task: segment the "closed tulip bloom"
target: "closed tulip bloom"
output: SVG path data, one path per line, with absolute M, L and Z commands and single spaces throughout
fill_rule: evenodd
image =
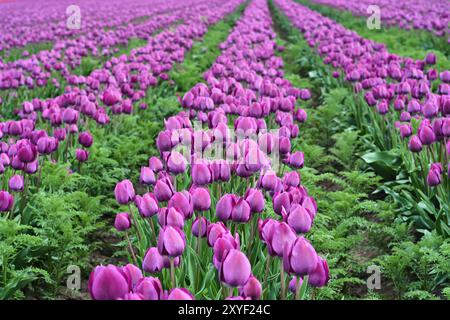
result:
M 408 145 L 409 150 L 413 152 L 420 152 L 422 149 L 422 143 L 418 136 L 417 135 L 413 135 L 410 139 Z
M 310 285 L 314 287 L 322 287 L 326 285 L 328 283 L 329 279 L 329 270 L 328 265 L 326 260 L 318 256 L 318 260 L 316 266 L 316 267 L 313 272 L 309 274 L 308 283 Z
M 207 233 L 207 229 L 209 224 L 207 219 L 203 217 L 199 217 L 195 218 L 192 224 L 192 233 L 195 237 L 199 238 L 198 237 L 202 238 L 206 237 Z
M 143 278 L 142 271 L 136 266 L 132 264 L 127 264 L 126 266 L 122 267 L 122 271 L 124 272 L 131 283 L 132 288 Z
M 251 212 L 254 213 L 259 213 L 263 211 L 265 207 L 265 200 L 263 195 L 261 191 L 257 189 L 253 188 L 249 188 L 251 189 L 248 189 L 244 197 L 247 202 L 250 206 Z
M 22 175 L 13 175 L 9 180 L 9 186 L 10 190 L 15 191 L 23 191 L 24 185 L 24 179 Z
M 242 290 L 245 297 L 249 297 L 254 300 L 258 300 L 261 296 L 262 292 L 262 288 L 261 284 L 258 279 L 254 276 L 251 276 L 248 280 L 246 284 L 244 285 L 243 290 Z
M 87 161 L 89 157 L 89 152 L 86 150 L 81 149 L 77 149 L 76 152 L 76 159 L 80 162 L 82 163 Z
M 154 190 L 154 194 L 156 197 L 158 201 L 162 202 L 167 201 L 171 198 L 174 193 L 173 187 L 172 184 L 168 178 L 164 178 L 157 181 Z
M 185 190 L 184 190 L 180 192 L 176 192 L 171 198 L 168 203 L 168 207 L 173 207 L 180 211 L 182 213 L 183 213 L 185 219 L 189 219 L 192 217 L 194 208 L 193 200 L 191 194 Z
M 282 257 L 284 248 L 286 245 L 290 246 L 296 239 L 296 235 L 294 230 L 285 222 L 282 222 L 274 225 L 271 231 L 272 232 L 271 239 L 271 246 L 274 252 L 277 256 Z
M 144 257 L 144 259 L 142 263 L 142 269 L 146 272 L 152 273 L 156 273 L 160 272 L 163 268 L 163 258 L 156 247 L 152 247 L 147 250 L 147 251 Z
M 206 211 L 210 209 L 211 203 L 211 199 L 209 191 L 207 188 L 200 187 L 196 187 L 189 193 L 191 193 L 194 207 L 194 210 L 199 211 Z
M 240 223 L 248 222 L 250 219 L 251 215 L 251 211 L 250 206 L 247 201 L 243 198 L 239 198 L 235 205 L 233 206 L 231 214 L 231 220 L 235 222 Z
M 176 175 L 182 173 L 186 171 L 187 162 L 184 156 L 180 153 L 176 151 L 172 151 L 168 157 L 167 160 L 167 167 L 169 171 L 170 172 Z
M 273 206 L 274 212 L 280 215 L 281 215 L 283 207 L 288 213 L 290 211 L 291 203 L 291 198 L 289 193 L 287 192 L 280 192 L 282 193 L 275 194 L 273 198 Z
M 436 136 L 431 126 L 427 125 L 421 125 L 418 130 L 418 134 L 419 138 L 423 145 L 429 145 L 436 141 Z
M 172 289 L 167 297 L 167 300 L 195 300 L 195 298 L 187 289 L 183 288 L 174 288 L 176 289 Z
M 205 185 L 211 182 L 211 171 L 207 164 L 199 163 L 197 164 L 193 164 L 192 167 L 192 180 L 195 185 Z
M 235 249 L 231 249 L 230 251 L 225 254 L 223 261 L 220 267 L 219 276 L 221 281 L 227 285 L 233 287 L 241 287 L 245 285 L 249 278 L 251 274 L 251 266 L 249 261 L 245 254 L 240 251 Z
M 131 226 L 131 221 L 128 213 L 126 212 L 121 212 L 123 213 L 118 213 L 115 218 L 114 224 L 115 228 L 119 231 L 123 231 L 128 230 Z
M 172 208 L 161 208 L 158 213 L 158 222 L 162 227 L 166 226 L 170 226 L 179 228 L 180 230 L 183 229 L 184 225 L 184 217 L 182 213 L 175 208 L 171 207 Z
M 140 280 L 137 284 L 134 290 L 136 294 L 140 294 L 143 298 L 143 300 L 160 300 L 163 293 L 163 291 L 161 283 L 159 279 L 154 277 L 145 277 Z
M 298 122 L 303 123 L 307 120 L 307 114 L 305 110 L 301 108 L 299 108 L 295 113 L 295 118 Z
M 293 167 L 294 168 L 302 168 L 304 164 L 304 156 L 303 152 L 297 151 L 290 155 L 288 161 L 289 161 L 289 165 Z
M 283 214 L 284 221 L 288 223 L 288 225 L 292 227 L 297 233 L 307 233 L 311 228 L 312 223 L 312 219 L 308 211 L 300 205 L 296 204 L 292 206 L 289 214 Z
M 428 65 L 435 65 L 436 63 L 436 55 L 433 53 L 428 53 L 425 58 L 425 63 Z
M 316 252 L 312 246 L 306 239 L 302 237 L 298 237 L 291 245 L 284 248 L 283 261 L 284 268 L 287 272 L 296 274 L 298 276 L 304 276 L 313 273 L 317 265 L 318 257 Z
M 157 147 L 160 152 L 161 153 L 165 151 L 169 151 L 171 150 L 173 146 L 172 141 L 172 132 L 169 130 L 164 130 L 166 131 L 161 131 L 158 136 L 156 142 Z
M 441 182 L 441 180 L 442 168 L 440 163 L 436 164 L 432 164 L 430 168 L 429 172 L 427 176 L 427 184 L 432 187 L 434 187 L 440 184 Z
M 217 203 L 216 208 L 216 216 L 219 220 L 224 221 L 226 221 L 230 219 L 233 208 L 236 204 L 237 200 L 237 197 L 233 194 L 226 194 L 221 197 Z
M 93 143 L 93 138 L 91 134 L 89 132 L 85 131 L 80 134 L 78 140 L 81 145 L 87 148 L 89 148 Z
M 14 198 L 9 192 L 5 191 L 0 191 L 0 211 L 3 212 L 9 211 L 12 207 L 14 203 Z
M 95 300 L 116 300 L 122 298 L 131 291 L 131 283 L 124 272 L 119 268 L 113 265 L 106 266 L 98 266 L 91 272 L 89 280 L 89 290 L 91 297 Z
M 124 180 L 118 183 L 117 183 L 114 191 L 115 193 L 115 197 L 117 202 L 122 205 L 127 205 L 129 202 L 134 201 L 135 197 L 135 193 L 134 188 L 130 180 Z
M 207 235 L 208 245 L 211 247 L 215 246 L 214 245 L 216 240 L 223 234 L 227 232 L 229 232 L 225 225 L 221 222 L 216 222 L 218 223 L 212 223 L 208 225 L 207 231 Z
M 264 220 L 264 221 L 260 219 L 258 221 L 258 229 L 260 238 L 262 241 L 267 247 L 268 251 L 271 256 L 275 256 L 275 254 L 272 248 L 273 227 L 278 224 L 280 223 L 274 219 L 268 218 Z
M 283 178 L 283 183 L 287 186 L 294 187 L 298 187 L 300 184 L 300 175 L 295 171 L 290 171 L 285 174 Z
M 218 269 L 219 269 L 225 255 L 228 251 L 232 249 L 237 249 L 238 251 L 240 247 L 240 243 L 237 233 L 235 238 L 228 232 L 226 232 L 218 237 L 214 244 L 213 249 L 214 254 L 213 256 L 213 260 L 214 266 Z
M 411 136 L 412 133 L 412 129 L 410 124 L 404 124 L 399 127 L 401 137 L 403 138 L 407 138 L 407 137 Z
M 36 159 L 38 154 L 37 152 L 37 148 L 29 142 L 27 141 L 22 144 L 19 145 L 17 149 L 17 156 L 20 161 L 26 163 L 32 162 Z
M 140 183 L 144 185 L 153 185 L 156 183 L 156 179 L 155 174 L 152 169 L 151 169 L 148 167 L 143 167 L 141 168 L 140 179 Z
M 158 205 L 158 201 L 154 195 L 150 193 L 147 193 L 142 196 L 136 196 L 135 200 L 135 204 L 137 207 L 140 215 L 144 218 L 151 217 L 157 213 L 159 209 Z
M 277 183 L 277 180 L 278 178 L 275 172 L 271 170 L 269 170 L 265 172 L 261 174 L 261 175 L 258 182 L 258 186 L 266 190 L 267 191 L 273 191 Z
M 160 254 L 164 256 L 175 257 L 181 256 L 185 248 L 186 243 L 184 233 L 180 229 L 170 226 L 165 226 L 167 227 L 161 228 L 158 239 L 158 250 Z
M 149 160 L 149 166 L 152 171 L 156 173 L 160 172 L 163 168 L 163 164 L 161 160 L 159 158 L 152 156 Z
M 70 124 L 75 124 L 78 120 L 78 111 L 75 110 L 71 108 L 67 108 L 63 111 L 62 116 L 62 118 L 65 123 Z

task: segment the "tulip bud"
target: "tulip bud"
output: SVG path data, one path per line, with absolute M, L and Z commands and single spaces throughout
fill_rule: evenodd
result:
M 206 237 L 208 225 L 208 221 L 206 218 L 202 217 L 198 217 L 194 219 L 192 226 L 192 232 L 194 236 L 198 238 L 199 237 L 203 238 Z
M 160 281 L 158 278 L 150 277 L 145 277 L 140 280 L 137 284 L 134 290 L 136 294 L 140 294 L 142 296 L 143 300 L 160 300 L 162 296 L 163 292 L 162 286 Z M 150 271 L 145 270 L 149 273 Z M 156 251 L 156 248 L 152 248 L 155 249 Z
M 285 246 L 283 254 L 283 264 L 285 271 L 296 274 L 298 276 L 302 276 L 307 275 L 313 273 L 317 265 L 318 257 L 314 249 L 310 243 L 303 237 L 299 237 L 290 245 Z
M 114 224 L 115 228 L 119 231 L 123 231 L 128 230 L 131 226 L 131 221 L 128 213 L 126 212 L 121 212 L 123 213 L 119 213 L 116 215 Z
M 10 190 L 15 191 L 23 191 L 24 185 L 24 180 L 23 176 L 19 175 L 15 175 L 10 178 L 9 182 L 8 186 L 9 185 Z
M 192 181 L 195 185 L 199 185 L 200 186 L 205 185 L 211 182 L 211 171 L 207 165 L 202 163 L 197 163 L 199 164 L 193 164 L 192 167 Z
M 129 202 L 134 201 L 135 197 L 135 192 L 132 184 L 131 181 L 127 180 L 123 180 L 117 184 L 114 191 L 115 193 L 115 197 L 117 202 L 122 205 L 127 205 Z
M 123 297 L 131 291 L 131 282 L 127 278 L 126 274 L 119 268 L 113 265 L 109 265 L 107 266 L 98 266 L 91 272 L 89 280 L 89 290 L 91 297 L 95 300 L 116 300 Z
M 170 199 L 168 203 L 168 208 L 173 207 L 175 208 L 182 213 L 183 213 L 185 219 L 188 219 L 192 217 L 194 208 L 192 197 L 190 193 L 185 190 L 184 190 L 180 192 L 176 192 Z
M 187 289 L 183 288 L 176 288 L 171 290 L 167 298 L 167 300 L 195 300 L 195 298 Z
M 87 161 L 89 157 L 89 152 L 86 150 L 81 149 L 77 149 L 76 152 L 76 159 L 80 162 L 82 163 Z
M 85 131 L 87 132 L 82 132 L 79 136 L 78 140 L 81 145 L 87 148 L 89 148 L 93 143 L 93 139 L 92 135 L 89 132 Z
M 257 189 L 251 188 L 249 189 L 248 189 L 244 197 L 246 201 L 250 206 L 251 212 L 254 213 L 259 213 L 263 211 L 265 206 L 265 202 L 264 197 L 261 191 Z
M 294 276 L 289 283 L 289 289 L 292 293 L 296 294 L 299 289 L 301 288 L 303 281 L 302 277 L 297 285 L 297 278 L 298 277 Z
M 258 300 L 261 296 L 262 292 L 262 288 L 261 284 L 256 277 L 252 276 L 251 276 L 246 283 L 243 288 L 243 293 L 245 297 L 249 297 L 254 300 Z
M 192 192 L 191 193 L 194 207 L 194 210 L 199 211 L 206 211 L 210 209 L 211 203 L 211 199 L 209 191 L 207 188 L 197 187 L 190 191 Z
M 284 220 L 298 233 L 307 233 L 310 229 L 312 224 L 312 220 L 310 214 L 305 208 L 298 204 L 294 204 L 291 208 L 289 215 L 285 214 L 283 216 Z
M 232 209 L 231 216 L 232 221 L 239 223 L 247 222 L 250 220 L 251 212 L 250 206 L 247 201 L 243 198 L 239 198 L 235 204 Z
M 216 216 L 219 220 L 224 221 L 226 221 L 230 219 L 233 208 L 236 204 L 237 200 L 237 197 L 233 194 L 226 194 L 221 197 L 217 203 L 216 208 Z
M 14 203 L 14 198 L 9 192 L 5 191 L 0 191 L 0 211 L 2 212 L 10 211 Z
M 187 161 L 186 160 L 182 154 L 176 151 L 172 151 L 169 155 L 167 159 L 167 165 L 168 171 L 176 175 L 185 172 L 186 170 Z
M 410 139 L 408 145 L 409 150 L 413 152 L 420 152 L 422 149 L 422 143 L 418 136 L 417 135 L 413 135 Z
M 220 280 L 227 285 L 233 287 L 240 287 L 245 285 L 249 278 L 251 274 L 251 266 L 249 261 L 245 254 L 240 251 L 235 249 L 232 249 L 224 255 L 223 261 L 220 266 L 219 275 Z
M 155 157 L 151 157 L 149 160 L 149 165 L 150 169 L 156 173 L 162 170 L 163 168 L 163 164 L 159 158 Z
M 142 196 L 136 196 L 135 200 L 135 204 L 137 207 L 140 214 L 143 218 L 150 217 L 151 217 L 157 213 L 159 209 L 158 205 L 158 201 L 154 195 L 150 193 L 147 193 Z
M 294 168 L 302 168 L 304 163 L 304 156 L 303 152 L 297 151 L 290 155 L 288 161 L 290 166 L 291 166 Z
M 158 240 L 158 250 L 161 255 L 166 256 L 173 257 L 171 258 L 180 256 L 183 252 L 185 248 L 186 243 L 184 233 L 179 229 L 171 226 L 167 226 L 160 229 Z
M 228 232 L 228 230 L 225 225 L 221 222 L 217 222 L 219 223 L 212 223 L 208 225 L 207 230 L 207 234 L 208 246 L 213 247 L 217 239 L 223 234 L 227 232 Z
M 153 185 L 156 183 L 156 179 L 155 174 L 152 169 L 151 169 L 148 167 L 143 167 L 141 168 L 140 179 L 140 183 L 144 185 Z
M 329 279 L 329 270 L 328 265 L 326 260 L 321 258 L 322 257 L 318 257 L 318 261 L 317 262 L 316 267 L 313 272 L 309 274 L 308 283 L 310 285 L 314 287 L 322 287 L 326 285 L 328 283 Z
M 184 226 L 184 217 L 182 213 L 172 206 L 171 208 L 161 208 L 158 213 L 158 222 L 162 227 L 167 226 L 171 226 L 176 227 L 182 230 Z
M 174 193 L 173 187 L 171 182 L 169 178 L 164 178 L 157 181 L 154 189 L 154 193 L 158 201 L 162 202 L 167 201 L 171 198 Z
M 146 272 L 152 273 L 156 273 L 160 272 L 163 268 L 163 258 L 156 247 L 152 247 L 147 250 L 147 251 L 144 257 L 144 259 L 142 263 L 142 269 Z

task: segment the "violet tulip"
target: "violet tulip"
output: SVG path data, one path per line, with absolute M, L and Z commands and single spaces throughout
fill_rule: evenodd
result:
M 132 290 L 131 283 L 124 272 L 120 268 L 113 265 L 109 265 L 107 266 L 98 266 L 91 272 L 88 286 L 91 297 L 95 300 L 115 300 L 123 297 Z
M 160 272 L 163 268 L 164 267 L 163 262 L 163 258 L 156 247 L 152 247 L 147 250 L 142 263 L 142 269 L 146 272 L 152 273 L 156 273 Z
M 123 231 L 128 230 L 131 226 L 131 222 L 129 214 L 126 212 L 121 212 L 123 213 L 118 213 L 115 218 L 114 224 L 115 228 L 119 231 Z
M 303 237 L 298 237 L 290 246 L 288 245 L 284 247 L 283 260 L 283 265 L 286 272 L 292 273 L 298 276 L 304 276 L 312 273 L 315 269 L 317 264 L 318 258 L 317 253 L 309 242 Z
M 134 188 L 130 180 L 124 180 L 118 183 L 117 183 L 114 191 L 116 200 L 119 204 L 123 205 L 127 205 L 130 202 L 134 201 L 135 197 L 135 193 Z
M 186 244 L 185 236 L 183 232 L 179 229 L 175 227 L 170 226 L 166 226 L 161 228 L 159 233 L 158 240 L 158 250 L 161 255 L 166 256 L 173 257 L 171 258 L 180 256 L 183 252 L 185 248 Z
M 251 275 L 251 266 L 249 261 L 245 254 L 240 251 L 235 249 L 232 249 L 225 254 L 219 270 L 219 277 L 222 282 L 229 286 L 234 287 L 242 287 L 247 282 Z

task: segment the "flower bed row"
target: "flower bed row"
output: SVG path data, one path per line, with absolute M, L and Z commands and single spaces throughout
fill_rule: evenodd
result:
M 358 94 L 357 103 L 353 106 L 355 118 L 362 129 L 371 134 L 378 148 L 383 151 L 394 149 L 392 154 L 380 153 L 370 155 L 367 161 L 381 163 L 390 170 L 404 169 L 401 175 L 406 175 L 417 198 L 409 202 L 409 208 L 420 223 L 430 229 L 437 229 L 440 234 L 450 235 L 449 221 L 449 183 L 450 167 L 449 163 L 450 147 L 450 70 L 443 70 L 440 74 L 432 67 L 436 62 L 436 56 L 430 53 L 422 61 L 390 54 L 384 45 L 365 39 L 327 18 L 305 7 L 288 0 L 279 0 L 275 2 L 293 24 L 301 31 L 311 47 L 316 49 L 324 63 L 334 68 L 333 77 L 342 79 L 353 86 L 354 91 Z M 396 163 L 395 158 L 399 158 L 400 164 Z
M 268 273 L 280 278 L 280 287 L 275 294 L 285 298 L 285 271 L 292 276 L 289 287 L 297 297 L 304 297 L 307 285 L 319 287 L 328 283 L 328 269 L 326 260 L 318 256 L 311 244 L 302 234 L 309 231 L 317 211 L 315 201 L 301 184 L 300 174 L 295 169 L 303 166 L 303 153 L 291 150 L 290 140 L 297 137 L 299 129 L 298 124 L 306 120 L 306 111 L 296 107 L 297 99 L 306 100 L 310 98 L 308 90 L 294 88 L 289 81 L 283 78 L 283 61 L 276 56 L 275 34 L 271 28 L 272 21 L 265 0 L 255 0 L 250 4 L 226 41 L 220 45 L 222 53 L 204 76 L 206 83 L 198 83 L 179 100 L 186 110 L 167 119 L 156 141 L 161 156 L 149 158 L 149 165 L 141 169 L 139 189 L 145 190 L 142 195 L 136 195 L 135 187 L 129 179 L 116 184 L 115 197 L 124 210 L 117 214 L 114 225 L 117 230 L 125 233 L 131 264 L 121 268 L 113 265 L 96 267 L 91 275 L 89 289 L 93 299 L 186 299 L 201 298 L 258 299 L 273 289 Z M 218 280 L 214 281 L 211 271 L 217 269 Z M 271 272 L 278 264 L 280 272 Z M 289 167 L 294 169 L 283 173 Z M 144 276 L 143 272 L 154 276 Z M 206 244 L 210 249 L 204 250 Z

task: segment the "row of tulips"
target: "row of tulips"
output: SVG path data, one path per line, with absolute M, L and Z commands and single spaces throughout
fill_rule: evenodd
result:
M 313 2 L 334 7 L 340 10 L 346 10 L 358 16 L 368 16 L 370 12 L 367 12 L 369 6 L 374 5 L 378 6 L 380 10 L 380 17 L 384 24 L 391 26 L 396 26 L 407 30 L 416 29 L 422 29 L 433 33 L 438 36 L 449 36 L 448 28 L 450 21 L 450 5 L 448 1 L 432 0 L 417 0 L 413 2 L 406 0 L 395 1 L 383 0 L 379 0 L 375 1 L 371 0 L 313 0 Z
M 276 0 L 275 2 L 289 19 L 302 33 L 309 45 L 317 51 L 324 63 L 334 68 L 333 77 L 340 78 L 342 72 L 342 80 L 351 84 L 357 96 L 358 103 L 354 107 L 355 118 L 361 128 L 372 135 L 377 146 L 382 150 L 399 149 L 402 162 L 411 183 L 421 199 L 431 199 L 431 206 L 438 208 L 428 217 L 424 216 L 420 219 L 429 228 L 435 228 L 441 233 L 450 235 L 450 179 L 450 117 L 450 70 L 443 70 L 439 73 L 433 66 L 436 62 L 436 56 L 430 52 L 423 60 L 415 60 L 389 53 L 385 45 L 370 41 L 346 29 L 341 25 L 291 0 Z
M 16 216 L 25 207 L 30 185 L 39 188 L 42 171 L 42 166 L 45 161 L 71 161 L 74 156 L 78 165 L 78 172 L 82 171 L 80 165 L 89 159 L 89 149 L 94 141 L 89 129 L 95 123 L 102 126 L 108 124 L 112 115 L 133 113 L 133 102 L 145 96 L 145 88 L 156 85 L 157 81 L 149 64 L 161 72 L 170 70 L 175 63 L 183 62 L 185 53 L 193 46 L 193 40 L 200 38 L 207 30 L 207 26 L 218 21 L 235 10 L 241 1 L 237 0 L 222 5 L 219 0 L 210 4 L 210 9 L 198 14 L 195 6 L 184 12 L 185 22 L 172 31 L 166 31 L 149 41 L 148 45 L 139 51 L 108 62 L 104 69 L 97 70 L 87 78 L 90 85 L 84 88 L 79 86 L 68 87 L 63 95 L 45 100 L 35 99 L 30 102 L 25 102 L 17 114 L 23 119 L 0 122 L 0 171 L 3 176 L 0 201 L 0 210 L 10 217 Z M 21 196 L 19 201 L 14 201 L 14 192 Z M 168 79 L 167 74 L 160 79 Z
M 58 89 L 65 84 L 72 85 L 92 85 L 89 78 L 72 72 L 82 64 L 82 59 L 88 56 L 104 61 L 119 51 L 119 46 L 126 46 L 131 39 L 138 38 L 145 40 L 151 40 L 155 31 L 167 29 L 178 22 L 184 24 L 202 18 L 198 12 L 208 12 L 220 4 L 216 1 L 210 5 L 201 0 L 192 0 L 186 3 L 173 0 L 155 7 L 148 13 L 153 16 L 144 23 L 133 25 L 128 25 L 106 30 L 97 28 L 82 37 L 63 39 L 57 42 L 51 50 L 45 50 L 26 58 L 10 62 L 0 63 L 0 89 L 7 93 L 14 92 L 18 89 L 22 89 L 21 95 L 37 88 L 51 86 Z M 156 77 L 165 70 L 164 66 L 169 62 L 164 61 L 163 57 L 154 57 L 148 62 L 152 72 L 145 71 Z M 143 47 L 141 55 L 151 56 L 155 48 L 154 43 L 150 42 Z M 163 7 L 168 13 L 157 15 L 152 14 L 160 12 Z M 206 20 L 206 24 L 213 23 L 218 18 L 210 18 L 214 21 Z M 5 102 L 14 102 L 4 94 Z M 177 53 L 176 47 L 171 49 Z M 206 16 L 212 16 L 210 11 Z M 161 41 L 161 37 L 157 40 Z
M 139 189 L 145 190 L 143 195 L 137 195 L 132 182 L 128 180 L 120 181 L 115 188 L 116 201 L 126 210 L 117 214 L 114 223 L 116 230 L 124 232 L 132 267 L 97 266 L 91 274 L 89 290 L 93 299 L 166 299 L 223 298 L 236 300 L 261 298 L 273 286 L 268 275 L 273 266 L 280 265 L 280 287 L 278 297 L 286 298 L 285 273 L 292 275 L 289 287 L 298 298 L 303 298 L 308 285 L 318 287 L 326 285 L 329 275 L 326 259 L 319 256 L 303 234 L 309 231 L 317 211 L 316 203 L 301 184 L 300 174 L 295 169 L 303 167 L 303 153 L 291 150 L 290 140 L 297 137 L 299 130 L 298 124 L 306 121 L 306 112 L 296 106 L 298 100 L 309 100 L 309 91 L 295 88 L 283 76 L 283 61 L 274 53 L 284 48 L 276 46 L 272 23 L 266 0 L 254 0 L 249 5 L 225 42 L 220 45 L 222 53 L 204 76 L 206 83 L 198 83 L 179 100 L 185 110 L 165 121 L 165 129 L 159 133 L 156 143 L 161 155 L 151 157 L 147 166 L 141 169 Z M 210 266 L 217 270 L 217 282 L 207 280 Z M 255 264 L 266 260 L 264 272 L 255 273 Z M 139 267 L 153 276 L 140 275 Z M 139 275 L 134 281 L 129 269 Z M 214 286 L 220 289 L 213 293 Z M 205 252 L 205 244 L 210 248 Z

